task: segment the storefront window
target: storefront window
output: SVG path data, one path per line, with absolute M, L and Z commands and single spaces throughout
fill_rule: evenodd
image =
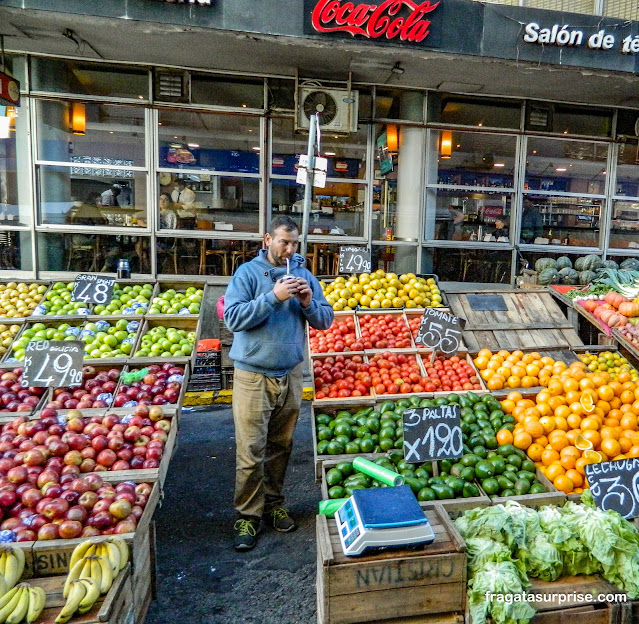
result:
M 618 200 L 614 200 L 613 204 L 609 246 L 613 248 L 620 248 L 637 249 L 639 252 L 639 200 L 630 200 L 626 201 Z
M 306 263 L 306 268 L 310 270 L 314 275 L 335 275 L 339 274 L 339 256 L 340 244 L 313 243 L 309 243 L 307 248 Z
M 225 176 L 205 174 L 179 174 L 160 173 L 159 181 L 158 208 L 159 212 L 158 225 L 159 229 L 177 229 L 247 232 L 256 233 L 259 229 L 260 179 L 256 177 Z
M 149 91 L 149 73 L 146 69 L 127 66 L 116 66 L 79 61 L 52 58 L 48 57 L 31 57 L 31 78 L 33 91 L 82 94 L 87 95 L 143 99 L 147 100 Z
M 79 165 L 103 165 L 141 167 L 145 166 L 145 108 L 96 103 L 71 102 L 48 100 L 36 100 L 36 111 L 38 146 L 37 156 L 40 161 L 73 163 Z
M 548 132 L 567 135 L 577 135 L 599 137 L 611 137 L 612 123 L 612 111 L 607 109 L 596 109 L 559 104 L 529 101 L 526 105 L 526 130 Z
M 92 167 L 56 167 L 43 165 L 38 168 L 39 218 L 41 224 L 62 225 L 128 227 L 146 227 L 146 174 L 138 171 L 117 170 Z
M 349 182 L 327 181 L 325 188 L 314 187 L 309 220 L 309 235 L 333 235 L 359 237 L 364 236 L 365 226 L 365 185 Z M 272 181 L 271 197 L 272 201 L 272 217 L 285 214 L 298 221 L 301 227 L 304 197 L 304 187 L 298 184 L 293 180 L 277 179 Z
M 600 230 L 599 226 L 603 203 L 602 199 L 587 197 L 574 197 L 526 194 L 523 201 L 521 233 L 521 243 L 532 244 L 566 245 L 584 247 L 598 247 Z
M 29 156 L 28 111 L 26 97 L 21 107 L 10 107 L 0 106 L 0 118 L 4 119 L 7 127 L 7 131 L 0 140 L 0 226 L 29 226 L 32 222 L 31 200 L 29 194 L 30 185 Z
M 489 283 L 510 283 L 512 251 L 490 250 L 475 248 L 458 249 L 444 248 L 424 248 L 422 256 L 422 272 L 437 274 L 440 281 Z
M 399 274 L 411 272 L 415 273 L 417 269 L 419 249 L 417 245 L 394 245 L 390 243 L 388 245 L 380 244 L 374 244 L 372 247 L 372 271 L 380 269 L 386 272 L 393 272 Z
M 606 165 L 609 147 L 607 143 L 528 137 L 527 145 L 525 189 L 603 195 L 606 177 Z
M 203 74 L 191 73 L 191 103 L 258 109 L 264 108 L 264 79 L 259 79 L 222 77 Z
M 411 91 L 396 89 L 390 89 L 376 88 L 375 95 L 375 115 L 377 119 L 391 119 L 421 123 L 424 123 L 424 104 L 425 96 L 424 92 L 418 91 Z
M 255 116 L 212 114 L 170 110 L 160 110 L 158 131 L 159 143 L 159 168 L 182 169 L 197 169 L 237 173 L 259 173 L 260 151 L 260 118 Z
M 0 230 L 0 270 L 5 271 L 10 270 L 33 271 L 32 245 L 31 231 Z
M 427 206 L 425 228 L 425 239 L 432 240 L 480 241 L 488 242 L 511 243 L 510 223 L 513 200 L 513 195 L 496 192 L 470 192 L 457 190 L 435 189 L 427 189 Z
M 132 273 L 150 273 L 151 267 L 150 263 L 151 241 L 150 237 L 123 235 L 112 235 L 84 233 L 37 232 L 39 270 L 44 271 L 102 272 L 116 273 L 118 259 L 129 259 Z
M 196 274 L 210 276 L 231 276 L 240 265 L 253 259 L 262 247 L 262 240 L 225 240 L 195 239 L 164 237 L 158 237 L 157 258 L 158 272 L 170 274 Z
M 520 125 L 521 113 L 521 104 L 517 103 L 483 99 L 481 100 L 437 93 L 433 92 L 429 99 L 429 121 L 449 124 L 482 127 L 519 129 Z

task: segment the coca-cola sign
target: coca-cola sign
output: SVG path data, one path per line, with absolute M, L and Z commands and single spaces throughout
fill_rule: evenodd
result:
M 385 0 L 378 4 L 356 4 L 352 2 L 340 0 L 319 0 L 312 11 L 311 22 L 314 30 L 323 33 L 346 32 L 354 36 L 361 36 L 371 39 L 384 39 L 420 43 L 430 35 L 431 20 L 427 18 L 441 3 L 428 0 L 424 2 L 415 2 L 411 0 Z

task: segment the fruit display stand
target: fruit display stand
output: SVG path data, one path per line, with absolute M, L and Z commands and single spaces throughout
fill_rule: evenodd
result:
M 464 341 L 470 352 L 477 352 L 485 348 L 492 351 L 520 349 L 560 348 L 584 345 L 572 325 L 561 312 L 548 291 L 496 290 L 479 293 L 479 300 L 473 301 L 472 295 L 478 295 L 474 292 L 462 292 L 448 293 L 448 299 L 452 314 L 467 320 L 463 333 Z M 486 303 L 485 307 L 494 307 L 492 297 L 499 297 L 498 301 L 507 310 L 494 310 L 474 309 L 472 305 Z M 491 301 L 484 298 L 490 295 Z
M 172 361 L 182 363 L 191 361 L 193 357 L 192 353 L 188 355 L 178 356 L 166 356 L 156 355 L 142 356 L 138 357 L 135 354 L 140 348 L 143 339 L 149 332 L 155 328 L 160 327 L 170 328 L 195 333 L 192 349 L 193 352 L 199 339 L 199 327 L 200 329 L 199 317 L 183 316 L 163 315 L 165 316 L 155 316 L 150 319 L 144 319 L 138 332 L 138 341 L 130 359 L 130 363 L 160 363 Z
M 119 573 L 106 595 L 100 599 L 88 613 L 82 616 L 75 616 L 72 621 L 83 624 L 125 624 L 135 621 L 135 608 L 131 578 L 131 564 L 130 563 Z M 45 608 L 37 620 L 38 624 L 53 624 L 66 600 L 61 593 L 66 579 L 66 575 L 59 576 L 35 578 L 29 579 L 29 584 L 43 589 L 46 595 Z
M 206 293 L 207 283 L 203 281 L 163 281 L 156 282 L 151 302 L 155 297 L 160 297 L 170 289 L 174 290 L 178 293 L 184 293 L 189 288 L 194 288 L 202 291 L 202 300 L 204 300 Z M 155 314 L 152 312 L 147 312 L 144 317 L 151 319 L 168 316 L 176 316 L 173 314 Z M 178 315 L 190 318 L 198 318 L 201 311 L 199 311 L 188 314 Z
M 464 614 L 466 602 L 467 559 L 463 540 L 442 506 L 435 505 L 425 511 L 435 535 L 435 541 L 431 544 L 410 549 L 394 549 L 354 558 L 346 557 L 342 552 L 335 521 L 319 515 L 316 522 L 317 548 L 317 611 L 319 624 L 352 624 L 383 621 L 396 623 L 423 622 L 422 616 L 437 614 L 446 621 L 458 621 L 458 616 Z

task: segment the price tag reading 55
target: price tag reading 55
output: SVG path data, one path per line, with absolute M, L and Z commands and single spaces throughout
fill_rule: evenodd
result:
M 45 341 L 33 341 L 27 344 L 24 362 L 23 378 L 21 383 L 22 387 L 57 387 L 82 385 L 82 366 L 84 354 L 84 343 L 79 341 Z
M 412 463 L 418 463 L 426 461 L 459 458 L 463 453 L 462 435 L 460 417 L 460 407 L 456 405 L 447 405 L 434 408 L 406 409 L 403 414 L 404 449 L 405 461 Z
M 440 352 L 450 355 L 454 354 L 460 349 L 462 342 L 462 332 L 466 322 L 465 320 L 437 309 L 430 308 L 426 308 L 415 340 L 416 344 L 421 344 L 432 349 L 436 352 Z

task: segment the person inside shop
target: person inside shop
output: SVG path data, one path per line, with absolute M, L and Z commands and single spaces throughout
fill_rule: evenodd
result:
M 296 522 L 284 506 L 283 483 L 292 447 L 292 441 L 301 405 L 306 321 L 312 328 L 325 329 L 331 326 L 334 316 L 332 308 L 326 300 L 317 279 L 303 266 L 304 258 L 296 253 L 299 242 L 299 227 L 289 216 L 276 216 L 264 237 L 264 247 L 252 261 L 240 265 L 229 283 L 224 300 L 224 322 L 234 335 L 230 356 L 234 361 L 233 400 L 236 446 L 236 474 L 234 506 L 239 516 L 234 525 L 234 546 L 237 551 L 246 551 L 255 547 L 262 522 L 280 532 L 296 530 Z M 287 273 L 287 259 L 290 263 L 291 278 L 282 279 Z
M 101 206 L 119 206 L 118 197 L 121 192 L 121 186 L 118 184 L 113 184 L 110 188 L 101 193 Z
M 523 200 L 523 207 L 522 222 L 521 239 L 523 243 L 533 243 L 536 238 L 541 236 L 543 232 L 543 226 L 542 217 L 538 209 L 530 198 L 525 197 Z
M 108 225 L 108 221 L 102 214 L 100 210 L 101 204 L 101 194 L 97 192 L 90 192 L 85 201 L 79 205 L 74 205 L 67 214 L 67 222 L 72 225 L 92 226 L 104 226 Z M 96 238 L 95 234 L 80 233 L 71 235 L 72 243 L 75 247 L 94 245 Z
M 493 235 L 496 239 L 503 238 L 508 239 L 509 235 L 509 225 L 507 217 L 497 217 L 495 223 L 495 229 Z
M 448 234 L 447 238 L 450 240 L 461 240 L 464 220 L 464 213 L 457 208 L 453 203 L 448 206 L 449 219 L 448 224 Z
M 177 217 L 175 204 L 171 196 L 167 193 L 161 193 L 159 197 L 159 220 L 161 229 L 177 229 Z
M 177 184 L 171 195 L 173 202 L 178 203 L 185 207 L 196 202 L 195 192 L 186 185 L 186 181 L 182 179 L 178 179 L 176 184 Z

